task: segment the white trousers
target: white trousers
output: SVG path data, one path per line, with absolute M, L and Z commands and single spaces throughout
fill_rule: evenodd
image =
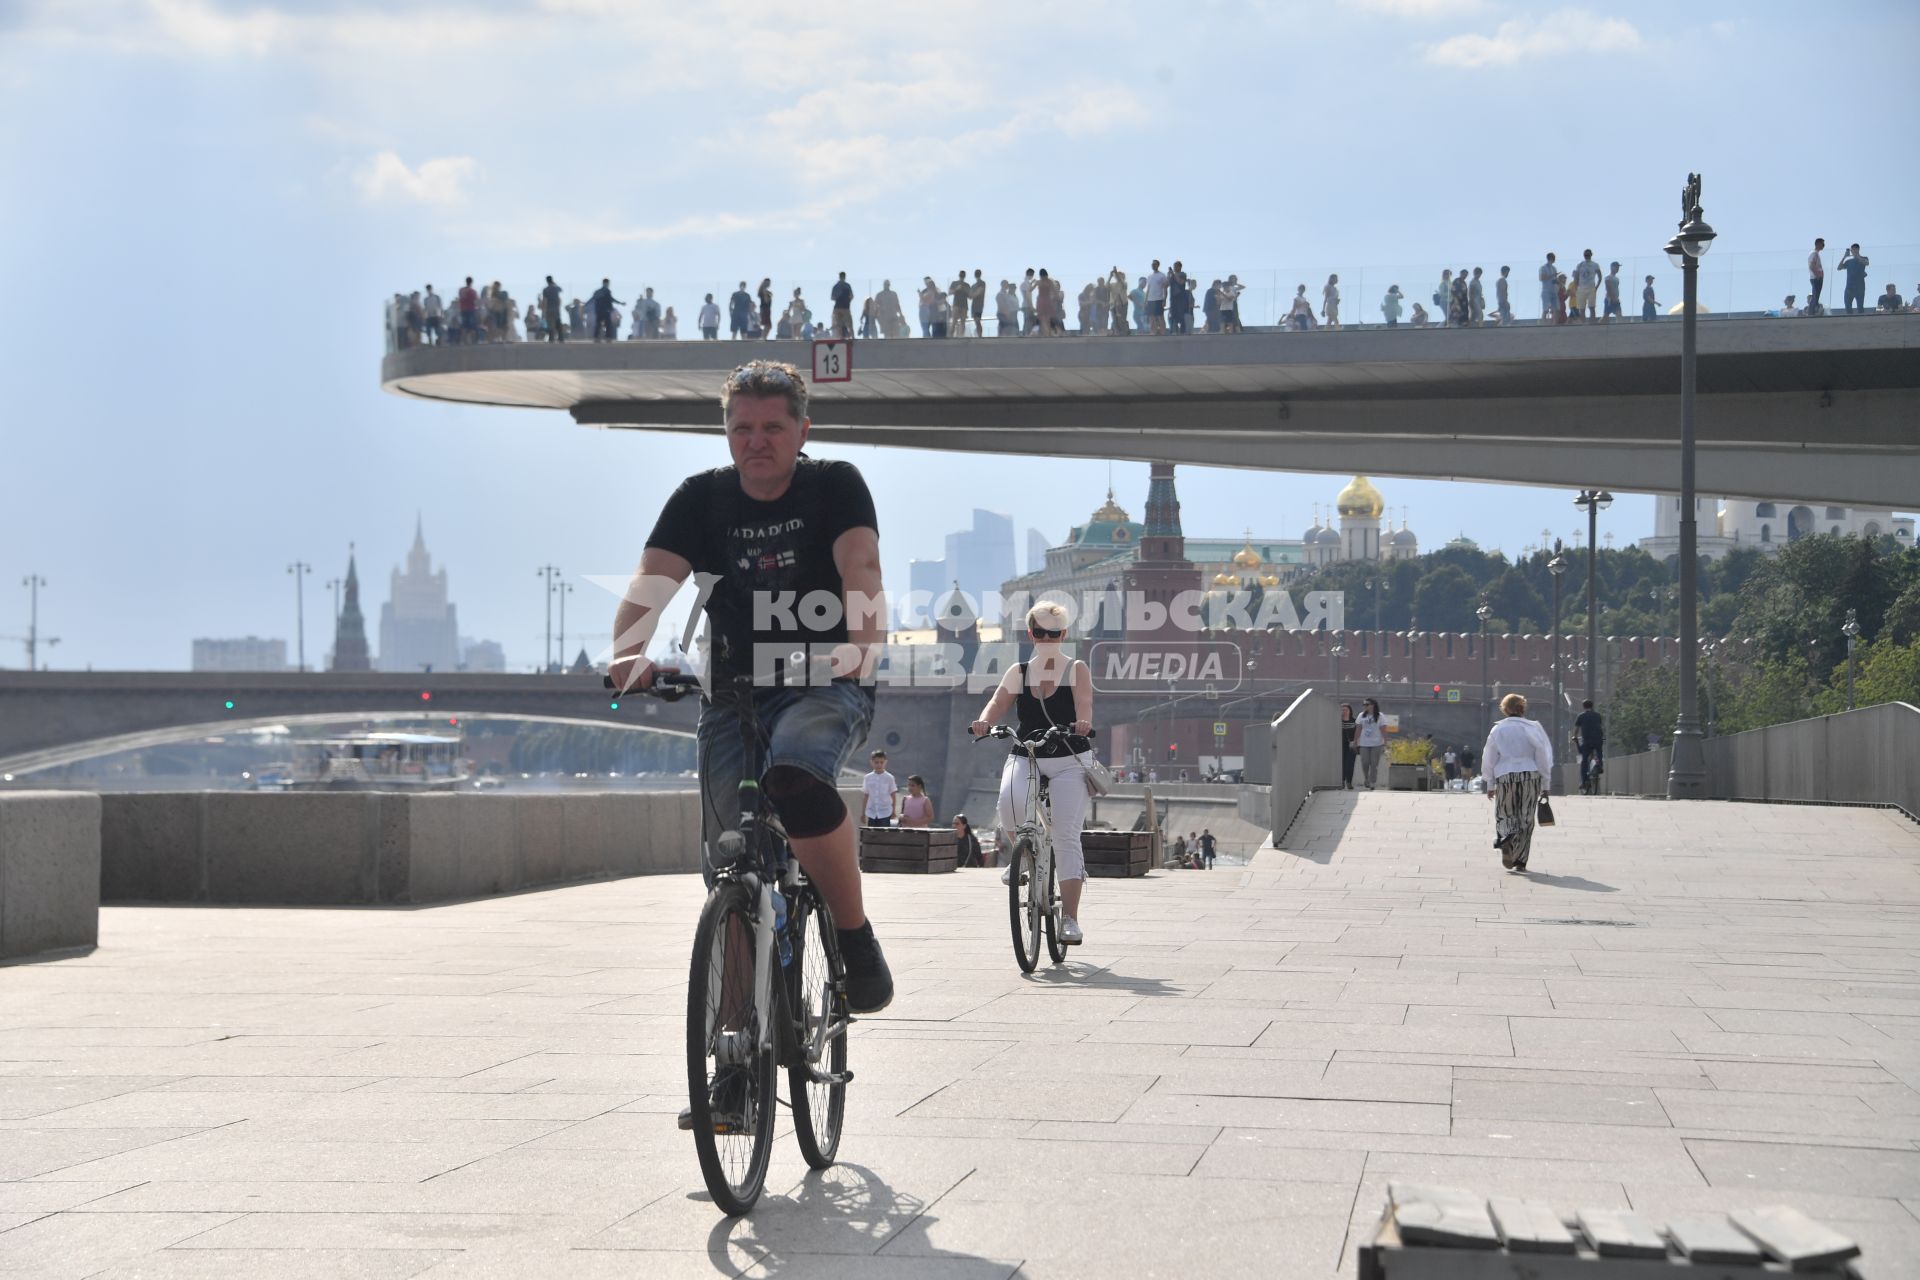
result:
M 1089 800 L 1082 764 L 1071 756 L 1041 758 L 1038 763 L 1044 777 L 1049 779 L 1053 837 L 1059 881 L 1083 880 L 1086 874 L 1081 835 Z M 1010 838 L 1021 821 L 1027 797 L 1029 762 L 1024 755 L 1012 754 L 1003 768 L 998 805 L 1000 828 Z

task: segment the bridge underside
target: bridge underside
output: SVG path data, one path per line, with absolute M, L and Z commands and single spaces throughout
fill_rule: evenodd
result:
M 812 417 L 821 440 L 958 451 L 1177 461 L 1197 464 L 1672 492 L 1678 484 L 1679 325 L 1659 323 L 1588 327 L 1282 334 L 1123 340 L 924 340 L 856 343 L 852 383 L 817 385 Z M 1769 497 L 1783 491 L 1832 504 L 1909 509 L 1920 494 L 1920 317 L 1892 316 L 1801 323 L 1762 319 L 1701 322 L 1698 481 L 1705 492 Z M 716 432 L 715 386 L 745 352 L 735 343 L 613 343 L 410 349 L 387 358 L 382 377 L 395 394 L 463 402 L 566 409 L 583 425 Z M 806 362 L 804 343 L 758 343 L 751 353 Z

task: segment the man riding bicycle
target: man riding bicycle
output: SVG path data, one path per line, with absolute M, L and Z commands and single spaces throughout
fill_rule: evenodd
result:
M 844 961 L 847 1003 L 853 1013 L 875 1013 L 891 1003 L 894 981 L 865 913 L 855 849 L 856 829 L 836 788 L 840 771 L 868 734 L 876 694 L 860 679 L 885 639 L 877 524 L 871 495 L 857 468 L 848 462 L 814 460 L 800 453 L 810 431 L 806 380 L 792 365 L 755 360 L 729 374 L 719 397 L 732 464 L 690 476 L 670 496 L 647 540 L 638 570 L 615 614 L 613 680 L 623 690 L 650 688 L 656 671 L 644 655 L 668 601 L 696 570 L 709 627 L 710 663 L 698 732 L 706 875 L 713 881 L 712 851 L 720 834 L 738 822 L 740 781 L 756 777 L 785 830 L 793 853 L 832 912 Z M 748 761 L 731 699 L 749 695 L 769 741 L 764 758 Z M 737 677 L 751 677 L 750 694 L 735 690 Z

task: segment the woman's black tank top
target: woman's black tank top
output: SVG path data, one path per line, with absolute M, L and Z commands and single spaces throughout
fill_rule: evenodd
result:
M 1018 722 L 1018 735 L 1023 741 L 1038 739 L 1054 726 L 1070 727 L 1076 718 L 1070 665 L 1067 678 L 1043 701 L 1028 683 L 1028 664 L 1021 663 L 1021 687 L 1015 706 Z M 1075 736 L 1065 741 L 1056 740 L 1036 752 L 1041 758 L 1052 758 L 1072 755 L 1090 748 L 1087 739 Z

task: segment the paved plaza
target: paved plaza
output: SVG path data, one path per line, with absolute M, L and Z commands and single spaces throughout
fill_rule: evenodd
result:
M 631 879 L 425 909 L 107 908 L 92 956 L 0 969 L 0 1273 L 55 1277 L 342 1276 L 788 1277 L 1348 1276 L 1393 1178 L 1540 1197 L 1560 1208 L 1631 1207 L 1652 1216 L 1790 1202 L 1860 1240 L 1873 1278 L 1920 1275 L 1920 831 L 1893 811 L 1564 797 L 1523 878 L 1501 872 L 1481 797 L 1322 793 L 1297 825 L 1288 851 L 1262 851 L 1251 867 L 1091 883 L 1084 915 L 1090 939 L 1066 964 L 1023 979 L 1013 964 L 997 873 L 867 878 L 871 906 L 900 983 L 894 1007 L 856 1027 L 844 1164 L 811 1176 L 784 1132 L 760 1209 L 736 1222 L 714 1212 L 674 1113 L 684 1101 L 683 988 L 700 883 L 687 875 Z

